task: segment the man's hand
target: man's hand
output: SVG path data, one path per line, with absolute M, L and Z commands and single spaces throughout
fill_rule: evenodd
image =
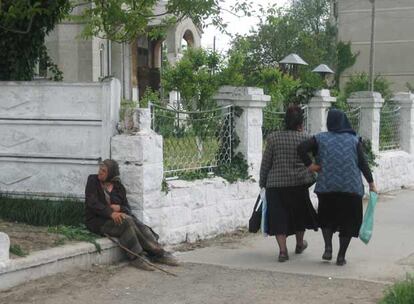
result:
M 316 164 L 312 163 L 308 168 L 309 171 L 313 173 L 316 173 L 321 171 L 321 166 L 320 166 Z
M 111 204 L 110 206 L 113 211 L 116 212 L 120 212 L 121 210 L 121 209 L 120 205 L 115 204 Z
M 374 183 L 369 183 L 369 190 L 370 192 L 374 192 L 378 194 L 378 189 L 377 191 L 376 187 Z
M 123 221 L 125 217 L 125 214 L 120 212 L 113 212 L 111 215 L 111 217 L 115 223 L 115 224 L 119 225 L 122 224 Z

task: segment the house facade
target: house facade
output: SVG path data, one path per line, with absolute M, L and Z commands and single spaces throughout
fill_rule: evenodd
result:
M 414 62 L 413 58 L 414 50 L 414 0 L 376 0 L 375 56 L 375 74 L 383 76 L 389 80 L 392 84 L 393 89 L 400 91 L 407 91 L 407 82 L 414 86 Z M 372 3 L 368 0 L 333 0 L 334 7 L 333 11 L 338 27 L 338 39 L 345 42 L 351 41 L 353 52 L 359 53 L 356 64 L 344 72 L 341 81 L 342 86 L 352 74 L 360 72 L 368 72 L 369 68 Z
M 81 23 L 70 21 L 65 21 L 57 25 L 54 30 L 46 39 L 46 45 L 50 56 L 63 72 L 64 81 L 71 82 L 84 82 L 97 81 L 107 76 L 114 76 L 121 81 L 122 92 L 123 98 L 137 100 L 144 94 L 147 86 L 155 90 L 160 89 L 160 76 L 163 59 L 173 63 L 180 59 L 186 47 L 200 47 L 202 30 L 189 19 L 185 19 L 170 28 L 169 27 L 164 40 L 152 40 L 146 35 L 139 36 L 131 43 L 118 43 L 95 37 L 85 40 L 80 37 L 83 27 Z M 166 2 L 160 1 L 153 14 L 159 14 L 163 12 Z M 161 20 L 156 20 L 149 25 L 156 26 Z M 73 14 L 80 14 L 79 10 L 73 10 Z

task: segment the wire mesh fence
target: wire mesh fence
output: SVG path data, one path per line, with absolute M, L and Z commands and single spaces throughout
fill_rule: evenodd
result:
M 206 170 L 211 171 L 219 165 L 231 163 L 231 149 L 233 133 L 233 106 L 228 106 L 212 110 L 204 111 L 196 111 L 192 112 L 179 110 L 171 108 L 165 108 L 151 103 L 152 129 L 159 134 L 163 136 L 164 140 L 163 154 L 164 156 L 164 174 L 166 178 L 171 178 L 176 177 L 186 172 L 193 172 L 201 170 Z
M 285 112 L 276 112 L 265 110 L 263 110 L 263 119 L 262 132 L 263 138 L 267 138 L 267 136 L 271 133 L 275 131 L 280 131 L 285 129 L 285 121 L 284 123 Z M 308 109 L 307 105 L 305 105 L 300 108 L 302 108 L 304 121 L 303 120 L 304 130 L 306 133 L 308 129 Z
M 400 114 L 401 108 L 391 105 L 385 105 L 381 111 L 380 120 L 380 136 L 379 141 L 380 151 L 393 150 L 400 148 Z
M 360 129 L 361 111 L 361 107 L 353 107 L 355 108 L 350 108 L 347 110 L 345 112 L 353 129 L 354 130 L 355 130 L 358 134 Z

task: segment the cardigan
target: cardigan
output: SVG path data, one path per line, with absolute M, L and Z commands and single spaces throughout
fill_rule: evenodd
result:
M 266 147 L 262 159 L 260 171 L 260 179 L 259 184 L 261 188 L 278 188 L 305 185 L 312 185 L 315 181 L 315 176 L 304 165 L 297 152 L 297 146 L 302 142 L 310 138 L 310 136 L 302 132 L 289 130 L 287 131 L 280 131 L 271 133 L 267 138 Z

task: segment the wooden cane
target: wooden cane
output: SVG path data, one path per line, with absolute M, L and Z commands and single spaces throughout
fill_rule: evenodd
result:
M 161 271 L 169 275 L 176 277 L 178 277 L 177 275 L 166 270 L 148 261 L 144 258 L 141 256 L 130 250 L 124 246 L 117 240 L 113 238 L 107 234 L 104 234 L 106 237 L 116 244 L 122 249 L 136 257 L 145 263 L 156 269 Z

